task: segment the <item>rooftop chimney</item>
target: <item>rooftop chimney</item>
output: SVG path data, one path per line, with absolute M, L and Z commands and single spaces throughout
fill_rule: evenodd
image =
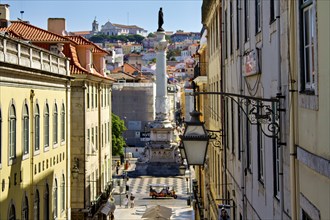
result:
M 66 35 L 66 31 L 65 30 L 66 26 L 65 22 L 65 18 L 48 18 L 48 31 L 52 32 L 59 35 L 64 36 Z
M 7 4 L 0 4 L 0 28 L 4 27 L 8 27 L 9 23 L 10 15 L 9 9 L 9 5 Z

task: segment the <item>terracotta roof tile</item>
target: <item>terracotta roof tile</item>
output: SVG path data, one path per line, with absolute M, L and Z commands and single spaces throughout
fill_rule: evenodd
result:
M 76 31 L 74 32 L 70 32 L 70 34 L 77 35 L 87 35 L 91 34 L 91 31 Z
M 110 74 L 112 78 L 113 78 L 117 80 L 121 79 L 130 80 L 134 80 L 136 77 L 126 73 L 122 72 L 117 72 L 119 73 L 112 73 Z
M 70 45 L 70 54 L 71 58 L 70 63 L 70 70 L 71 74 L 87 74 L 89 73 L 86 69 L 82 67 L 78 59 L 78 57 L 76 49 L 73 45 Z
M 141 72 L 140 70 L 133 66 L 127 63 L 124 63 L 123 67 L 119 67 L 117 68 L 112 71 L 113 73 L 124 72 L 132 75 L 133 74 L 136 72 Z
M 103 53 L 108 54 L 108 52 L 104 50 L 94 43 L 81 36 L 67 36 L 67 38 L 68 38 L 72 41 L 79 45 L 89 45 L 93 46 L 92 52 L 97 53 Z
M 28 39 L 29 41 L 36 42 L 66 42 L 70 41 L 68 39 L 64 37 L 48 31 L 44 30 L 40 28 L 21 21 L 12 21 L 10 26 L 6 28 L 3 28 L 3 30 L 15 33 L 16 35 L 21 37 L 23 39 Z
M 103 53 L 107 54 L 107 51 L 102 49 L 92 42 L 80 36 L 61 36 L 57 34 L 42 29 L 21 21 L 13 21 L 9 27 L 5 28 L 0 28 L 0 31 L 6 31 L 9 35 L 13 37 L 31 41 L 32 42 L 37 43 L 41 42 L 50 43 L 58 42 L 64 43 L 68 43 L 70 50 L 69 57 L 71 58 L 70 63 L 70 70 L 71 74 L 89 74 L 93 75 L 114 81 L 116 81 L 113 78 L 103 75 L 96 71 L 96 70 L 92 73 L 88 71 L 83 67 L 81 65 L 79 61 L 76 49 L 76 45 L 90 45 L 94 48 L 92 52 L 99 53 Z

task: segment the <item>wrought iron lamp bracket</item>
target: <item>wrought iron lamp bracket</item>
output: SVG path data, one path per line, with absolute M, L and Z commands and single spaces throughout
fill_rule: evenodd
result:
M 193 96 L 204 95 L 208 94 L 211 95 L 219 95 L 230 99 L 236 103 L 241 111 L 247 118 L 250 124 L 255 125 L 260 125 L 262 131 L 265 136 L 272 138 L 279 138 L 280 129 L 280 113 L 282 110 L 280 107 L 280 99 L 284 97 L 279 96 L 275 98 L 263 98 L 253 97 L 231 93 L 219 92 L 194 92 L 190 94 Z
M 210 130 L 206 129 L 206 130 L 208 133 L 209 141 L 211 141 L 211 143 L 212 143 L 214 147 L 221 147 L 221 144 L 222 130 Z

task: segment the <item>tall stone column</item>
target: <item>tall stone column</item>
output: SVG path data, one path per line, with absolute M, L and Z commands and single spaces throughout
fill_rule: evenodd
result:
M 165 32 L 163 31 L 158 31 L 156 32 L 157 38 L 157 42 L 155 43 L 156 57 L 156 65 L 157 63 L 156 72 L 156 120 L 159 124 L 159 122 L 163 122 L 163 124 L 168 124 L 169 120 L 169 106 L 167 94 L 167 88 L 166 65 L 166 52 L 168 44 L 168 43 L 165 38 Z M 166 127 L 168 126 L 163 126 Z

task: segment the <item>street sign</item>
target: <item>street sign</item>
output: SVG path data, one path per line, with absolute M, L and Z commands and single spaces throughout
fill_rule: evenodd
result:
M 150 132 L 140 132 L 140 140 L 143 141 L 150 141 Z

